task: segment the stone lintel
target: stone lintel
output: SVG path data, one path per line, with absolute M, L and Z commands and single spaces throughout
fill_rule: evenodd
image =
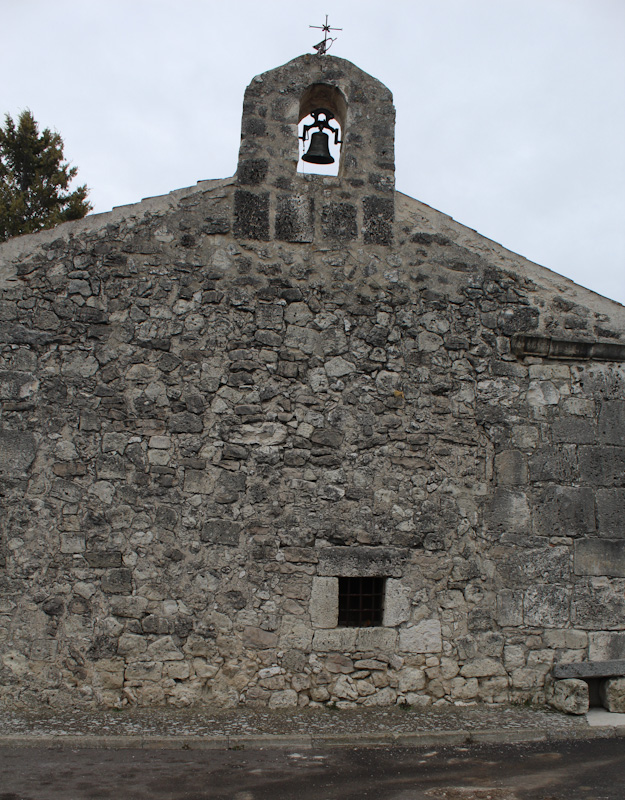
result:
M 511 346 L 513 353 L 519 357 L 527 355 L 553 359 L 588 360 L 625 361 L 625 344 L 580 340 L 561 340 L 539 335 L 523 334 L 514 334 L 511 339 Z
M 558 679 L 571 678 L 603 678 L 625 676 L 625 659 L 620 660 L 616 660 L 597 662 L 586 662 L 562 664 L 555 665 L 553 669 L 553 676 Z

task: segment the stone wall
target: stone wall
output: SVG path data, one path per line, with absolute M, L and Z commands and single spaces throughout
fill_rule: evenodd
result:
M 291 177 L 290 192 L 311 201 L 310 238 L 283 237 L 270 146 L 267 173 L 251 193 L 267 192 L 268 221 L 261 237 L 241 229 L 241 175 L 7 243 L 0 247 L 0 471 L 2 482 L 0 585 L 0 697 L 7 703 L 287 705 L 542 701 L 554 662 L 625 658 L 625 521 L 625 369 L 618 359 L 625 332 L 625 310 L 513 254 L 416 201 L 392 193 L 391 238 L 367 240 L 362 189 L 343 178 Z M 385 577 L 383 622 L 375 627 L 338 626 L 339 579 L 346 576 Z M 339 197 L 356 208 L 357 236 L 343 239 L 324 225 L 323 198 Z M 599 351 L 577 346 L 577 359 L 540 357 L 514 344 L 529 333 L 539 340 L 614 345 Z M 341 83 L 350 104 L 360 71 L 341 61 Z

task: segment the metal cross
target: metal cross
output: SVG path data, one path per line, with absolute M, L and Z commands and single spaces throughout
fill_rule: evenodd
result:
M 329 31 L 339 31 L 343 29 L 339 28 L 333 28 L 328 23 L 328 15 L 326 14 L 325 24 L 321 26 L 315 26 L 311 25 L 308 27 L 320 29 L 324 31 L 324 40 L 313 47 L 317 52 L 318 55 L 325 55 L 335 39 L 328 36 Z

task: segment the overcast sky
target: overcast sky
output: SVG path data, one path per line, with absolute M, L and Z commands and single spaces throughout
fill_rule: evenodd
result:
M 88 184 L 96 213 L 205 180 L 231 176 L 236 169 L 243 90 L 254 76 L 311 50 L 323 35 L 307 26 L 321 25 L 327 12 L 332 25 L 343 28 L 330 52 L 355 63 L 392 89 L 397 110 L 396 188 L 446 213 L 514 251 L 624 304 L 625 298 L 625 0 L 331 0 L 309 3 L 273 0 L 0 0 L 0 112 L 15 116 L 28 107 L 42 127 L 53 127 L 64 137 L 66 157 L 79 168 L 78 182 Z

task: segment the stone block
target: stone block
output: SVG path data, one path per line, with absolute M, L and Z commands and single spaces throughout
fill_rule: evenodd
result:
M 354 672 L 354 664 L 351 658 L 349 658 L 339 653 L 330 653 L 324 661 L 324 665 L 328 672 L 336 674 L 337 673 L 341 673 L 348 674 Z
M 601 403 L 598 424 L 598 431 L 599 441 L 609 445 L 617 445 L 625 448 L 625 400 L 603 400 Z
M 526 483 L 527 479 L 527 463 L 525 455 L 518 450 L 508 450 L 498 453 L 495 457 L 495 469 L 497 480 L 497 484 L 502 486 L 511 485 L 518 485 Z
M 588 633 L 589 647 L 589 660 L 602 662 L 616 660 L 625 660 L 625 632 L 612 632 L 600 631 Z
M 534 504 L 534 512 L 533 517 L 535 533 L 545 536 L 584 536 L 596 529 L 594 493 L 591 489 L 565 486 L 549 486 L 537 494 Z
M 332 689 L 332 695 L 342 700 L 356 700 L 358 697 L 358 689 L 352 678 L 348 675 L 341 675 L 336 681 Z
M 212 493 L 214 486 L 214 476 L 209 472 L 205 470 L 189 469 L 185 469 L 184 482 L 184 491 L 194 494 L 202 494 L 207 495 Z
M 338 578 L 334 577 L 313 577 L 309 609 L 312 624 L 314 628 L 336 628 L 338 621 Z
M 242 185 L 257 185 L 264 182 L 268 172 L 269 164 L 268 159 L 246 159 L 239 162 L 237 173 L 237 180 Z M 220 233 L 225 232 L 221 229 L 214 232 Z
M 101 583 L 102 591 L 109 594 L 121 594 L 126 595 L 132 593 L 132 571 L 127 568 L 119 568 L 117 569 L 110 569 L 102 576 Z
M 83 534 L 63 533 L 61 536 L 61 545 L 60 547 L 61 553 L 74 554 L 82 553 L 85 549 L 85 538 Z
M 313 651 L 324 652 L 349 652 L 355 649 L 358 628 L 337 628 L 333 630 L 318 630 L 314 633 L 312 645 Z
M 281 330 L 283 323 L 284 310 L 282 306 L 276 303 L 261 303 L 256 310 L 256 324 L 258 328 L 264 329 Z
M 102 452 L 114 452 L 119 454 L 123 454 L 125 448 L 128 443 L 129 438 L 128 434 L 122 433 L 104 433 L 102 437 L 102 442 L 101 444 Z
M 291 242 L 312 242 L 314 235 L 314 198 L 296 194 L 290 195 L 279 195 L 276 204 L 275 231 L 276 239 Z
M 364 651 L 370 651 L 386 653 L 392 653 L 396 650 L 397 636 L 396 630 L 381 627 L 359 628 L 356 639 L 356 649 Z
M 493 553 L 498 575 L 501 581 L 501 585 L 507 588 L 514 587 L 525 587 L 541 581 L 564 582 L 569 578 L 571 569 L 569 548 L 564 546 L 533 548 L 521 548 L 510 546 L 495 548 Z
M 613 489 L 599 489 L 596 493 L 597 523 L 599 535 L 610 539 L 625 538 L 625 489 L 621 488 L 615 488 Z
M 140 659 L 146 651 L 147 647 L 147 642 L 145 637 L 133 634 L 125 633 L 120 636 L 118 643 L 117 651 L 120 656 L 124 656 L 129 659 Z
M 191 671 L 190 666 L 186 661 L 174 661 L 172 662 L 165 662 L 163 666 L 163 673 L 164 677 L 179 681 L 187 680 L 190 676 Z
M 603 705 L 608 711 L 618 713 L 625 713 L 625 678 L 614 678 L 603 681 L 600 685 L 600 697 Z
M 230 440 L 232 443 L 245 445 L 259 445 L 268 446 L 279 445 L 285 442 L 288 436 L 288 431 L 285 425 L 272 422 L 265 422 L 257 424 L 245 424 L 238 426 L 236 430 L 231 433 Z
M 319 549 L 319 560 L 317 571 L 319 576 L 346 577 L 381 577 L 385 576 L 398 578 L 402 576 L 404 564 L 408 556 L 407 550 L 387 547 L 341 547 L 327 547 Z
M 267 241 L 270 237 L 269 214 L 269 193 L 265 192 L 257 194 L 237 188 L 234 198 L 234 235 L 241 238 Z
M 530 481 L 540 482 L 551 481 L 562 483 L 571 483 L 577 479 L 577 464 L 575 445 L 561 444 L 559 445 L 546 445 L 537 449 L 528 461 Z
M 520 667 L 522 668 L 513 669 L 510 675 L 511 681 L 511 686 L 516 689 L 525 690 L 531 690 L 537 687 L 542 676 L 533 669 Z
M 501 662 L 496 659 L 484 657 L 475 659 L 464 665 L 460 671 L 461 676 L 465 678 L 475 678 L 497 676 L 504 676 L 506 672 Z
M 571 591 L 565 586 L 555 584 L 540 584 L 531 587 L 525 591 L 523 600 L 524 618 L 525 625 L 543 628 L 556 628 L 561 627 L 568 623 L 570 616 L 570 607 Z
M 275 648 L 278 643 L 278 638 L 277 634 L 252 626 L 245 626 L 243 633 L 243 644 L 247 647 L 254 649 L 268 649 Z
M 488 527 L 492 533 L 529 533 L 531 529 L 531 513 L 527 497 L 524 492 L 501 488 L 494 490 L 491 506 L 486 515 Z
M 198 415 L 187 411 L 174 414 L 170 417 L 169 424 L 169 428 L 172 433 L 200 433 L 203 429 L 203 423 L 202 418 Z
M 593 678 L 621 677 L 625 675 L 625 660 L 614 660 L 601 662 L 589 661 L 558 663 L 554 665 L 553 670 L 554 677 L 559 679 L 570 678 L 576 678 L 580 679 Z
M 593 444 L 597 442 L 597 432 L 595 420 L 582 417 L 570 414 L 557 417 L 553 422 L 551 432 L 553 442 L 583 444 Z
M 98 569 L 121 567 L 122 563 L 122 555 L 121 551 L 115 550 L 89 550 L 84 553 L 84 557 L 90 567 Z
M 575 574 L 583 576 L 596 576 L 625 577 L 625 541 L 621 539 L 612 540 L 587 538 L 575 540 L 574 562 Z
M 397 694 L 396 690 L 390 687 L 383 687 L 373 694 L 367 697 L 363 704 L 368 707 L 377 706 L 390 706 L 395 704 L 397 698 Z
M 128 681 L 136 681 L 140 682 L 147 681 L 159 681 L 162 675 L 162 663 L 151 661 L 139 661 L 128 664 L 125 670 L 125 679 Z
M 519 592 L 508 590 L 501 590 L 497 595 L 496 618 L 499 625 L 503 627 L 517 627 L 523 625 L 523 600 L 522 596 Z
M 96 460 L 96 472 L 98 480 L 124 479 L 126 476 L 126 463 L 122 457 L 115 455 L 104 455 Z
M 293 708 L 297 707 L 298 701 L 298 695 L 296 691 L 292 689 L 284 689 L 284 690 L 273 692 L 269 700 L 268 706 L 272 709 L 289 708 Z
M 410 617 L 411 605 L 410 588 L 398 580 L 393 578 L 388 578 L 386 582 L 383 615 L 383 625 L 388 627 L 391 626 L 396 626 L 408 621 Z
M 581 483 L 596 486 L 622 486 L 625 474 L 625 447 L 614 447 L 580 446 L 578 450 L 579 478 Z
M 37 453 L 37 443 L 33 434 L 4 428 L 0 430 L 0 474 L 9 477 L 21 477 L 28 469 L 34 460 Z
M 409 653 L 440 653 L 442 650 L 441 626 L 439 619 L 426 619 L 413 626 L 400 630 L 399 637 L 399 651 Z
M 356 367 L 352 362 L 347 360 L 340 356 L 337 356 L 325 362 L 324 366 L 327 376 L 332 379 L 343 377 L 356 371 Z
M 148 602 L 146 598 L 138 596 L 113 596 L 110 600 L 111 611 L 113 615 L 124 618 L 137 619 L 141 619 L 146 613 Z
M 549 704 L 553 707 L 562 712 L 574 715 L 582 715 L 587 713 L 589 708 L 589 694 L 588 685 L 585 681 L 578 679 L 565 679 L 561 680 L 556 680 L 553 685 L 552 693 L 549 699 Z
M 368 196 L 363 199 L 364 235 L 365 244 L 391 245 L 393 240 L 394 202 L 392 198 L 381 197 L 377 196 Z
M 349 241 L 357 238 L 358 233 L 357 220 L 357 210 L 355 205 L 348 203 L 330 203 L 323 206 L 321 219 L 323 237 L 340 241 Z
M 619 589 L 610 585 L 588 583 L 584 584 L 580 582 L 575 587 L 573 591 L 572 612 L 572 620 L 576 627 L 589 630 L 595 630 L 625 629 L 625 598 Z
M 237 522 L 225 519 L 212 519 L 205 523 L 202 528 L 200 536 L 202 542 L 225 545 L 236 548 L 239 544 L 241 529 L 241 525 Z
M 417 692 L 425 688 L 427 680 L 423 670 L 415 667 L 405 667 L 397 673 L 398 685 L 399 691 L 403 693 L 410 692 Z
M 36 392 L 39 386 L 39 382 L 35 376 L 29 373 L 23 372 L 0 370 L 0 400 L 6 400 L 19 402 L 31 399 Z
M 313 633 L 309 625 L 301 623 L 290 623 L 283 622 L 280 634 L 279 645 L 281 649 L 287 649 L 291 648 L 301 653 L 310 651 L 312 645 Z
M 150 659 L 156 661 L 175 661 L 184 659 L 183 653 L 179 650 L 171 636 L 164 636 L 151 643 L 147 648 L 147 654 Z

